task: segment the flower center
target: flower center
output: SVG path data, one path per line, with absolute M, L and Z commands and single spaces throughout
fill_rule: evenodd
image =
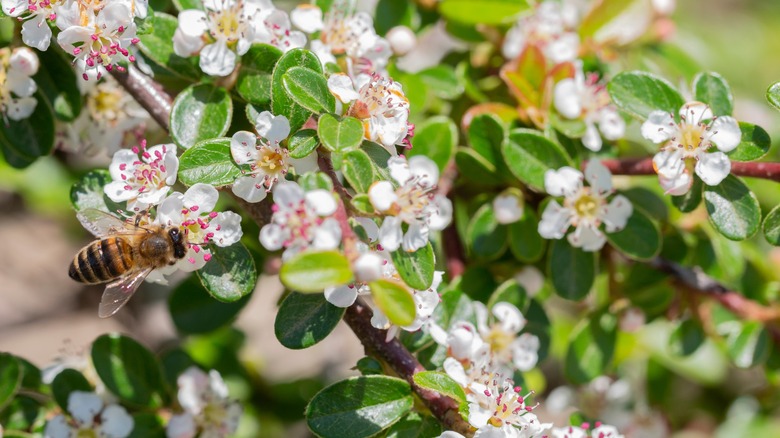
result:
M 678 147 L 681 147 L 686 157 L 692 156 L 696 152 L 698 148 L 706 149 L 705 145 L 703 144 L 704 130 L 702 126 L 682 122 L 680 128 L 680 138 L 678 142 Z
M 112 89 L 108 87 L 99 86 L 96 92 L 92 93 L 87 103 L 93 119 L 107 119 L 112 120 L 117 119 L 121 109 L 122 93 L 117 89 Z
M 228 42 L 234 42 L 242 38 L 246 28 L 246 21 L 243 15 L 244 11 L 243 1 L 237 1 L 230 7 L 218 10 L 209 12 L 210 32 L 211 36 L 217 40 L 224 40 Z
M 260 151 L 260 156 L 257 163 L 257 167 L 262 169 L 266 174 L 273 175 L 278 175 L 283 173 L 287 169 L 285 155 L 279 147 L 275 149 L 267 147 L 263 147 Z
M 94 429 L 90 428 L 87 428 L 83 429 L 79 429 L 77 432 L 76 437 L 79 438 L 98 438 L 98 434 L 97 433 Z
M 486 340 L 490 346 L 492 351 L 498 355 L 507 350 L 515 338 L 514 334 L 508 332 L 496 324 L 492 326 L 490 331 L 487 336 Z
M 434 187 L 427 187 L 420 184 L 419 179 L 409 181 L 395 191 L 398 199 L 394 208 L 398 216 L 407 223 L 415 221 L 421 221 L 431 215 L 427 208 L 431 201 Z
M 591 194 L 589 190 L 583 190 L 583 192 L 580 196 L 574 203 L 574 208 L 579 217 L 587 218 L 591 218 L 595 217 L 602 202 Z

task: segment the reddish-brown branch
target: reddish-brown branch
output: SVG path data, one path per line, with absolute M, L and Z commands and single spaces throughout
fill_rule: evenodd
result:
M 357 247 L 358 239 L 349 223 L 349 216 L 345 207 L 345 202 L 348 202 L 351 196 L 347 190 L 341 183 L 334 170 L 330 156 L 328 151 L 321 148 L 317 150 L 318 158 L 318 165 L 321 171 L 328 175 L 332 182 L 335 190 L 339 195 L 336 211 L 333 216 L 339 223 L 342 236 L 342 240 L 345 254 L 352 263 L 360 256 Z
M 163 89 L 160 85 L 131 65 L 125 72 L 121 72 L 116 69 L 112 69 L 111 74 L 135 99 L 151 116 L 164 130 L 169 131 L 170 117 L 172 105 L 172 99 Z
M 768 162 L 731 162 L 731 173 L 737 176 L 761 178 L 780 182 L 780 163 Z M 614 175 L 656 175 L 651 158 L 627 158 L 625 159 L 610 159 L 601 161 L 610 171 Z

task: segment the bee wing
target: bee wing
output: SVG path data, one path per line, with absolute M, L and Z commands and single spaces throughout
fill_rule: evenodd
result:
M 152 271 L 152 267 L 141 270 L 132 275 L 122 278 L 107 285 L 105 290 L 102 296 L 99 308 L 99 318 L 107 318 L 113 315 L 122 308 L 133 295 L 145 278 Z
M 111 235 L 120 234 L 124 231 L 130 231 L 132 226 L 121 219 L 106 212 L 99 210 L 90 208 L 77 212 L 77 217 L 84 228 L 89 231 L 98 238 L 104 238 Z

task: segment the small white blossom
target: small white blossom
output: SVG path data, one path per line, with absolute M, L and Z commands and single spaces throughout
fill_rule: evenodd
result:
M 506 190 L 494 198 L 492 204 L 496 221 L 501 224 L 510 224 L 516 222 L 522 218 L 524 209 L 524 201 L 521 194 L 516 192 L 513 190 Z
M 0 50 L 0 112 L 4 118 L 17 121 L 28 118 L 33 112 L 37 105 L 37 101 L 33 96 L 37 89 L 37 85 L 31 76 L 35 74 L 39 67 L 39 61 L 32 49 L 21 47 L 12 50 L 6 49 Z
M 57 415 L 47 422 L 44 432 L 45 438 L 69 438 L 79 436 L 99 436 L 109 438 L 125 438 L 132 432 L 134 425 L 134 420 L 123 407 L 115 404 L 105 405 L 102 399 L 95 393 L 80 391 L 72 391 L 68 397 L 68 411 L 71 415 L 72 421 L 68 420 L 64 415 Z
M 545 278 L 539 269 L 531 265 L 526 265 L 518 272 L 513 277 L 515 281 L 525 289 L 526 294 L 530 297 L 534 297 L 542 288 L 544 286 Z
M 474 308 L 477 319 L 477 328 L 481 337 L 489 346 L 494 361 L 501 366 L 512 364 L 512 368 L 522 371 L 528 371 L 534 368 L 538 360 L 538 352 L 540 345 L 538 337 L 529 333 L 519 334 L 527 322 L 518 308 L 507 302 L 499 302 L 494 304 L 491 310 L 494 319 L 490 321 L 487 307 L 479 302 L 474 302 Z
M 602 135 L 608 140 L 617 140 L 623 137 L 625 130 L 625 122 L 620 116 L 616 108 L 612 103 L 605 85 L 598 83 L 598 74 L 589 74 L 586 78 L 582 71 L 582 63 L 578 62 L 575 78 L 565 78 L 557 83 L 554 90 L 554 105 L 560 115 L 568 119 L 580 119 L 584 121 L 586 129 L 581 141 L 585 147 L 593 151 L 599 151 L 602 146 Z
M 680 123 L 676 122 L 672 114 L 661 111 L 652 111 L 640 129 L 643 137 L 655 143 L 662 143 L 660 151 L 653 157 L 653 164 L 658 174 L 660 183 L 666 192 L 673 195 L 681 195 L 688 192 L 693 182 L 693 173 L 699 176 L 704 183 L 711 186 L 719 185 L 730 173 L 731 163 L 726 153 L 736 148 L 741 140 L 741 131 L 735 118 L 728 116 L 714 116 L 708 105 L 700 102 L 691 102 L 684 105 L 679 111 Z
M 590 160 L 584 174 L 568 166 L 555 170 L 548 170 L 545 174 L 545 189 L 551 196 L 564 197 L 563 207 L 555 200 L 551 200 L 543 212 L 538 227 L 539 234 L 546 239 L 561 239 L 572 225 L 576 230 L 568 235 L 568 239 L 572 246 L 580 247 L 585 251 L 599 251 L 607 240 L 600 228 L 603 223 L 608 234 L 624 228 L 633 211 L 630 201 L 622 195 L 616 195 L 608 204 L 608 198 L 613 192 L 610 172 L 597 160 Z M 584 186 L 585 179 L 591 186 Z
M 379 230 L 379 241 L 383 248 L 392 252 L 402 246 L 405 251 L 416 251 L 427 244 L 430 230 L 442 230 L 451 222 L 452 204 L 443 194 L 435 194 L 439 173 L 436 163 L 423 156 L 414 156 L 408 160 L 403 157 L 391 157 L 388 161 L 388 170 L 397 187 L 388 181 L 380 181 L 373 184 L 368 191 L 369 200 L 378 211 L 386 215 Z M 402 223 L 409 224 L 405 234 L 402 229 Z
M 172 144 L 157 145 L 147 149 L 146 143 L 142 142 L 140 151 L 137 146 L 130 150 L 124 149 L 120 150 L 114 154 L 109 170 L 113 181 L 104 187 L 105 194 L 115 202 L 127 202 L 127 209 L 133 211 L 144 210 L 161 202 L 176 181 L 179 163 L 176 153 L 176 146 Z
M 335 218 L 331 217 L 337 208 L 337 203 L 332 192 L 322 189 L 305 191 L 295 182 L 285 182 L 274 185 L 273 192 L 274 206 L 271 221 L 261 229 L 259 238 L 261 243 L 267 250 L 274 251 L 284 248 L 283 260 L 309 248 L 324 250 L 338 248 L 341 242 L 341 231 L 339 223 Z
M 414 32 L 407 26 L 400 25 L 395 27 L 394 27 L 387 32 L 387 39 L 391 46 L 394 54 L 398 56 L 402 56 L 408 53 L 417 46 L 417 38 Z
M 571 23 L 567 23 L 567 14 L 560 2 L 546 1 L 538 4 L 530 15 L 523 16 L 518 21 L 507 33 L 502 48 L 502 52 L 506 58 L 513 59 L 520 55 L 527 46 L 535 45 L 542 51 L 547 59 L 556 64 L 576 59 L 578 55 L 580 42 L 578 34 L 571 29 Z
M 586 427 L 568 426 L 560 428 L 554 428 L 551 430 L 552 438 L 624 438 L 614 426 L 597 423 L 597 426 L 589 434 Z
M 413 136 L 413 127 L 408 121 L 410 106 L 400 84 L 377 74 L 368 75 L 363 73 L 354 79 L 345 74 L 332 74 L 328 79 L 328 85 L 330 92 L 345 104 L 349 104 L 345 115 L 357 118 L 364 124 L 364 137 L 368 140 L 380 143 L 393 155 L 397 155 L 396 144 L 411 148 L 408 137 Z
M 241 405 L 236 401 L 229 399 L 228 389 L 219 372 L 212 370 L 207 374 L 196 367 L 191 367 L 178 377 L 178 401 L 185 412 L 172 416 L 166 428 L 166 434 L 168 438 L 193 438 L 200 432 L 200 437 L 225 438 L 233 435 L 237 429 L 242 413 Z
M 468 420 L 471 425 L 479 429 L 492 427 L 500 430 L 495 430 L 483 436 L 498 436 L 518 438 L 526 436 L 538 436 L 552 424 L 542 424 L 535 415 L 529 412 L 536 407 L 527 405 L 527 399 L 533 394 L 533 390 L 525 395 L 520 394 L 521 388 L 515 386 L 511 379 L 502 378 L 500 374 L 490 376 L 484 382 L 480 391 L 474 391 L 469 399 L 469 411 Z
M 250 170 L 236 180 L 231 188 L 235 195 L 249 202 L 258 202 L 264 199 L 266 195 L 280 179 L 283 180 L 291 165 L 299 173 L 316 169 L 316 159 L 314 153 L 302 159 L 290 159 L 288 150 L 279 144 L 289 136 L 290 128 L 288 119 L 284 116 L 273 116 L 269 111 L 265 111 L 258 116 L 256 127 L 259 136 L 247 131 L 238 131 L 232 136 L 230 147 L 232 157 L 238 165 L 249 165 Z
M 22 28 L 22 40 L 26 45 L 36 48 L 41 51 L 46 51 L 50 45 L 52 33 L 48 23 L 55 21 L 57 16 L 56 8 L 60 6 L 59 2 L 50 0 L 2 0 L 2 9 L 5 14 L 23 21 Z

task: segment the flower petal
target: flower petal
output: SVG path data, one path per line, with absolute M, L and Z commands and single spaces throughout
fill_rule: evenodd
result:
M 71 438 L 71 428 L 68 424 L 66 419 L 64 415 L 57 415 L 48 421 L 45 428 L 44 433 L 45 438 Z
M 728 152 L 736 148 L 741 141 L 741 132 L 737 120 L 729 116 L 719 116 L 710 126 L 708 131 L 712 133 L 709 138 L 717 147 L 722 152 Z
M 664 190 L 665 194 L 676 196 L 680 196 L 686 194 L 692 186 L 693 180 L 689 172 L 686 171 L 678 175 L 670 177 L 667 177 L 659 173 L 659 183 Z
M 318 216 L 329 216 L 336 212 L 337 207 L 338 206 L 333 194 L 329 191 L 322 189 L 316 189 L 305 193 L 304 197 L 307 204 Z
M 686 171 L 685 165 L 684 156 L 680 149 L 675 148 L 670 150 L 666 149 L 659 152 L 653 157 L 653 165 L 657 173 L 667 178 L 676 178 Z
M 106 407 L 101 414 L 101 418 L 102 422 L 100 430 L 103 436 L 110 438 L 124 438 L 131 434 L 134 427 L 134 422 L 133 417 L 128 414 L 127 410 L 123 407 L 118 405 L 113 404 Z
M 212 185 L 201 183 L 196 183 L 185 192 L 183 199 L 183 207 L 194 211 L 198 211 L 207 213 L 213 210 L 218 200 L 219 196 L 218 191 Z
M 579 171 L 568 166 L 565 166 L 557 170 L 548 169 L 544 174 L 545 189 L 551 196 L 568 196 L 574 194 L 582 188 L 583 174 Z
M 711 153 L 703 153 L 699 155 L 699 159 L 695 166 L 695 172 L 705 184 L 712 186 L 718 185 L 729 175 L 731 168 L 731 163 L 727 155 L 722 152 L 715 152 Z
M 541 236 L 546 239 L 559 239 L 563 237 L 570 226 L 572 214 L 571 210 L 564 208 L 553 199 L 548 204 L 542 214 L 542 217 L 538 225 L 538 231 Z
M 194 418 L 190 413 L 184 413 L 183 414 L 173 415 L 168 422 L 166 429 L 166 434 L 167 438 L 194 438 L 197 431 Z
M 663 111 L 658 110 L 650 112 L 647 119 L 641 126 L 641 134 L 644 138 L 649 140 L 654 143 L 661 143 L 670 139 L 678 134 L 679 129 L 672 115 Z
M 268 140 L 271 146 L 276 146 L 288 137 L 290 133 L 290 126 L 289 121 L 284 115 L 275 116 L 268 111 L 262 111 L 255 122 L 256 130 L 260 136 Z
M 493 201 L 492 204 L 496 221 L 501 224 L 508 224 L 516 222 L 522 218 L 524 210 L 519 198 L 515 194 L 498 195 Z
M 585 147 L 592 151 L 598 151 L 602 148 L 603 144 L 601 136 L 595 125 L 592 123 L 586 122 L 586 129 L 585 133 L 581 139 L 582 142 Z
M 603 233 L 593 226 L 585 224 L 580 224 L 573 233 L 568 234 L 568 240 L 572 246 L 582 248 L 583 251 L 592 252 L 600 250 L 606 242 L 606 238 Z
M 417 155 L 408 159 L 408 167 L 413 177 L 419 178 L 419 183 L 424 187 L 433 187 L 438 184 L 439 176 L 439 169 L 435 162 L 423 155 Z
M 401 221 L 399 218 L 392 216 L 386 216 L 384 219 L 382 224 L 379 229 L 379 242 L 386 251 L 395 251 L 400 247 L 403 236 L 401 226 Z
M 259 239 L 263 247 L 270 251 L 275 251 L 281 249 L 284 243 L 289 237 L 289 232 L 279 225 L 274 223 L 266 224 L 260 231 Z
M 609 170 L 597 159 L 590 159 L 585 169 L 585 178 L 593 189 L 602 196 L 611 192 L 612 192 L 612 176 Z
M 392 157 L 388 159 L 388 170 L 392 178 L 400 185 L 404 184 L 412 178 L 413 174 L 410 169 L 408 161 L 403 157 Z
M 290 14 L 290 18 L 293 25 L 305 32 L 310 34 L 323 29 L 323 14 L 321 9 L 317 6 L 304 4 L 296 7 Z
M 689 124 L 697 125 L 713 118 L 713 114 L 709 105 L 701 102 L 688 102 L 680 109 L 679 113 L 682 120 Z
M 442 230 L 448 226 L 452 219 L 453 208 L 451 200 L 441 193 L 437 193 L 433 198 L 426 209 L 429 214 L 427 221 L 428 226 L 432 230 L 438 231 Z
M 502 330 L 509 333 L 517 333 L 525 326 L 526 321 L 518 308 L 510 303 L 506 302 L 499 302 L 494 304 L 491 310 L 492 314 L 500 321 Z
M 580 117 L 582 111 L 582 107 L 580 99 L 580 94 L 574 78 L 566 78 L 561 80 L 555 85 L 554 94 L 554 105 L 559 114 L 568 119 L 575 119 Z
M 238 131 L 231 137 L 230 147 L 231 154 L 235 162 L 239 165 L 254 164 L 258 161 L 259 155 L 256 145 L 257 143 L 257 137 L 252 133 L 248 131 Z
M 355 89 L 351 78 L 345 74 L 341 73 L 337 73 L 330 76 L 327 82 L 329 91 L 343 103 L 348 103 L 358 99 L 359 95 Z
M 280 182 L 274 186 L 273 195 L 274 202 L 281 207 L 287 208 L 294 207 L 304 199 L 304 191 L 296 182 L 286 182 L 282 183 Z
M 341 286 L 324 288 L 324 296 L 328 302 L 337 307 L 344 308 L 351 306 L 356 301 L 358 294 L 358 288 L 353 285 L 343 285 Z
M 267 194 L 267 189 L 261 184 L 263 179 L 251 176 L 244 176 L 236 179 L 232 186 L 232 191 L 235 195 L 244 200 L 251 203 L 259 202 L 266 198 Z
M 103 409 L 103 403 L 100 397 L 95 393 L 76 390 L 70 393 L 68 397 L 68 410 L 80 426 L 90 427 L 93 423 L 95 416 Z
M 383 212 L 388 211 L 398 199 L 398 198 L 392 185 L 389 181 L 379 181 L 371 185 L 368 191 L 369 199 L 371 203 L 378 211 Z
M 413 252 L 425 246 L 429 240 L 429 228 L 426 224 L 418 222 L 412 222 L 403 237 L 403 249 L 408 252 Z
M 225 247 L 235 244 L 239 241 L 243 234 L 241 227 L 241 217 L 239 214 L 229 211 L 217 213 L 217 216 L 209 222 L 209 228 L 214 230 L 214 235 L 211 240 L 218 246 Z
M 212 76 L 226 76 L 233 72 L 236 62 L 237 54 L 230 50 L 225 41 L 217 41 L 204 47 L 200 52 L 200 59 L 199 64 L 203 72 Z
M 622 195 L 616 195 L 607 206 L 603 206 L 599 215 L 605 226 L 606 231 L 610 233 L 622 230 L 633 213 L 633 207 L 629 199 Z
M 333 218 L 328 218 L 319 225 L 314 232 L 311 246 L 315 249 L 324 250 L 334 249 L 338 247 L 341 242 L 341 229 L 338 221 Z

